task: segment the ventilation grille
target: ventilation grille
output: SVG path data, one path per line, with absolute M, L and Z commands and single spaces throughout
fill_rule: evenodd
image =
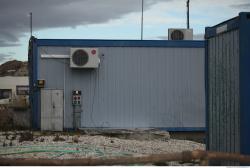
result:
M 180 30 L 174 30 L 171 34 L 171 39 L 174 40 L 184 40 L 184 33 Z
M 89 58 L 88 53 L 83 50 L 78 50 L 74 52 L 72 56 L 72 60 L 75 65 L 79 66 L 83 66 L 88 63 Z

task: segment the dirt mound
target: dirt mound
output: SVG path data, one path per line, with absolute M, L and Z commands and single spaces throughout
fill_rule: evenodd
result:
M 13 61 L 9 61 L 4 63 L 0 65 L 0 76 L 28 76 L 28 66 L 27 68 L 28 63 L 26 62 L 19 61 L 15 60 L 11 60 Z

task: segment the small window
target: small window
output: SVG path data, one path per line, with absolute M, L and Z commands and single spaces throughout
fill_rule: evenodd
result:
M 11 89 L 0 89 L 0 99 L 11 99 L 12 91 Z
M 21 85 L 17 86 L 16 87 L 16 95 L 29 95 L 29 86 L 22 86 L 24 85 L 20 86 Z

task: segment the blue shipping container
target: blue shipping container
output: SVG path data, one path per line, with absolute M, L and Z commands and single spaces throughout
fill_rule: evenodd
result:
M 205 32 L 206 44 L 206 99 L 207 109 L 206 107 L 207 115 L 207 149 L 209 150 L 227 152 L 232 152 L 250 155 L 250 121 L 249 123 L 250 115 L 250 74 L 249 76 L 250 68 L 250 13 L 241 13 L 236 17 L 212 27 L 207 27 Z

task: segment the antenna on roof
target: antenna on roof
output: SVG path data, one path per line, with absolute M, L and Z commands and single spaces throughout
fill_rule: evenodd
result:
M 142 0 L 142 10 L 141 23 L 141 40 L 143 40 L 143 24 L 144 10 L 144 0 Z
M 32 12 L 30 12 L 30 35 L 32 38 Z
M 189 6 L 190 0 L 187 0 L 187 29 L 191 28 L 190 27 L 189 22 Z

